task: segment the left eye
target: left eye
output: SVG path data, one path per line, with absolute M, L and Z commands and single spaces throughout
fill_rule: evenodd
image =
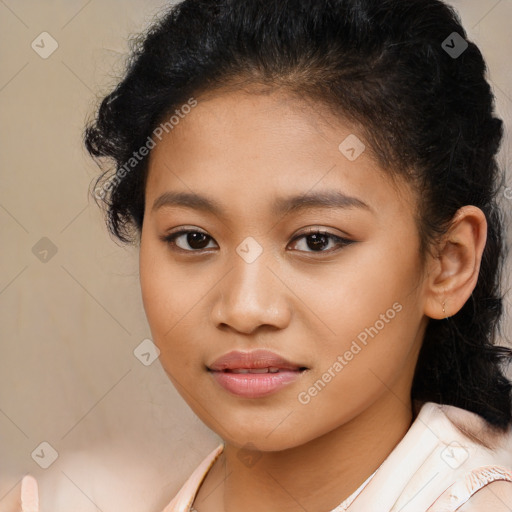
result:
M 295 237 L 291 243 L 304 239 L 306 246 L 313 250 L 299 249 L 305 252 L 331 252 L 337 248 L 341 248 L 354 242 L 352 240 L 346 239 L 325 231 L 320 231 L 316 230 L 301 234 Z M 208 246 L 208 242 L 214 239 L 202 231 L 192 230 L 182 230 L 162 237 L 162 240 L 168 244 L 173 248 L 177 247 L 180 250 L 187 252 L 199 252 L 202 250 L 214 247 L 215 246 Z M 334 249 L 324 250 L 332 242 Z M 180 239 L 182 244 L 187 244 L 189 248 L 178 243 Z
M 297 240 L 305 239 L 306 241 L 304 245 L 314 250 L 309 251 L 302 249 L 305 252 L 331 252 L 338 249 L 332 249 L 332 247 L 328 250 L 323 250 L 331 241 L 335 247 L 341 248 L 354 242 L 352 240 L 346 239 L 325 231 L 312 231 L 310 232 L 301 234 L 294 238 L 293 242 Z

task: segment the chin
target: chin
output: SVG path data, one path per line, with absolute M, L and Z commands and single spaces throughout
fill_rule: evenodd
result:
M 217 432 L 223 441 L 243 451 L 245 450 L 250 451 L 254 450 L 264 452 L 275 452 L 294 448 L 308 442 L 309 439 L 302 436 L 297 437 L 297 428 L 283 428 L 278 432 L 279 428 L 267 426 L 262 428 L 255 425 L 256 421 L 252 421 L 251 424 L 241 424 L 231 423 L 225 428 L 224 433 Z M 302 435 L 305 433 L 301 431 Z

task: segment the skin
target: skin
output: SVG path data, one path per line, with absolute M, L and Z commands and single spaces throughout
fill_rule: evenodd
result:
M 355 161 L 348 160 L 337 147 L 351 133 L 364 140 L 355 127 L 320 108 L 278 90 L 266 95 L 256 91 L 228 91 L 197 97 L 198 105 L 155 146 L 150 156 L 140 251 L 140 279 L 145 310 L 164 371 L 199 418 L 225 441 L 225 450 L 204 479 L 193 506 L 200 512 L 332 510 L 375 471 L 406 433 L 413 419 L 410 397 L 412 378 L 428 319 L 453 315 L 462 307 L 476 284 L 486 233 L 485 216 L 476 206 L 461 208 L 444 240 L 422 265 L 419 250 L 420 242 L 416 223 L 417 193 L 404 182 L 391 180 L 366 149 Z M 216 383 L 205 367 L 222 355 L 234 349 L 246 351 L 263 347 L 307 368 L 298 380 L 270 396 L 250 399 L 232 395 Z M 274 198 L 320 191 L 339 191 L 363 201 L 368 207 L 303 209 L 277 215 L 270 211 Z M 402 308 L 306 405 L 298 401 L 298 394 L 309 389 L 365 329 L 373 325 L 397 302 Z M 188 192 L 210 197 L 221 205 L 222 215 L 189 207 L 168 204 L 154 209 L 155 201 L 166 192 Z M 317 250 L 304 233 L 309 226 L 354 241 L 337 249 L 336 239 L 329 239 Z M 161 238 L 182 228 L 207 233 L 202 250 L 189 246 L 186 235 L 174 240 L 176 247 Z M 251 264 L 241 258 L 235 249 L 249 236 L 255 239 L 263 251 Z M 257 463 L 247 467 L 239 456 L 249 442 Z

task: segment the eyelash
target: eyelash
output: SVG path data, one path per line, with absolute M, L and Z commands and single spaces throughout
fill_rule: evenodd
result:
M 308 251 L 299 251 L 314 254 L 322 254 L 336 252 L 340 250 L 344 247 L 354 243 L 354 240 L 343 238 L 324 230 L 312 228 L 306 232 L 299 234 L 291 240 L 292 243 L 302 238 L 305 238 L 312 235 L 319 235 L 324 236 L 333 241 L 339 246 L 335 249 L 315 251 L 310 250 Z M 162 236 L 160 239 L 169 245 L 173 250 L 184 253 L 200 253 L 203 251 L 209 249 L 195 249 L 189 250 L 178 247 L 175 242 L 176 238 L 187 234 L 196 233 L 202 234 L 213 240 L 209 235 L 202 231 L 190 229 L 192 230 L 182 230 Z

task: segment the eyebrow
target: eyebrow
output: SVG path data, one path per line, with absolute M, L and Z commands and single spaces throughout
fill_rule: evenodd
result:
M 301 195 L 297 195 L 276 198 L 271 207 L 271 213 L 274 215 L 282 215 L 288 213 L 311 209 L 326 208 L 348 209 L 353 208 L 359 208 L 374 211 L 369 205 L 360 199 L 345 194 L 341 192 L 332 190 L 333 191 L 311 192 Z M 164 207 L 181 206 L 211 213 L 217 216 L 222 217 L 224 213 L 221 205 L 216 201 L 206 196 L 195 193 L 187 192 L 165 192 L 155 200 L 152 207 L 152 212 Z

